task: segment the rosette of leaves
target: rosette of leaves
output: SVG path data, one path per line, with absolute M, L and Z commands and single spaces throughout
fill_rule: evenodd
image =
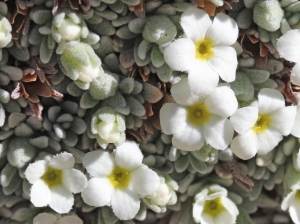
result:
M 238 59 L 238 68 L 236 74 L 236 80 L 229 84 L 236 96 L 239 102 L 244 104 L 251 103 L 255 97 L 255 93 L 259 91 L 263 88 L 277 88 L 278 86 L 274 80 L 270 78 L 270 76 L 278 73 L 284 68 L 283 63 L 275 59 L 268 59 L 265 70 L 257 69 L 256 67 L 255 58 L 245 57 L 241 54 Z M 238 49 L 237 52 L 238 54 L 242 52 L 241 48 L 240 51 Z
M 84 117 L 85 111 L 80 110 L 78 104 L 74 102 L 70 101 L 65 101 L 58 105 L 54 105 L 48 108 L 47 114 L 43 115 L 43 128 L 47 133 L 48 137 L 56 142 L 54 146 L 56 151 L 60 151 L 62 147 L 63 148 L 67 149 L 75 147 L 78 143 L 80 148 L 80 144 L 83 141 L 80 141 L 84 133 L 87 129 L 86 122 L 80 117 Z
M 38 51 L 40 55 L 41 59 L 44 63 L 48 63 L 50 60 L 54 50 L 58 54 L 62 54 L 68 42 L 75 41 L 85 43 L 94 47 L 98 47 L 95 44 L 99 41 L 100 37 L 96 34 L 92 32 L 90 32 L 86 25 L 86 24 L 81 15 L 75 13 L 67 9 L 65 9 L 53 17 L 50 9 L 46 8 L 39 9 L 37 6 L 32 13 L 32 18 L 36 24 L 31 31 L 29 35 L 29 43 L 33 45 L 37 45 Z M 44 17 L 43 12 L 47 15 L 47 19 Z
M 137 66 L 142 67 L 148 65 L 150 68 L 152 73 L 156 73 L 160 80 L 164 82 L 170 82 L 172 75 L 172 69 L 165 63 L 163 53 L 161 47 L 172 41 L 176 37 L 177 33 L 177 28 L 173 21 L 166 15 L 154 15 L 148 17 L 144 19 L 138 18 L 131 20 L 128 25 L 128 29 L 133 33 L 139 34 L 143 37 L 137 37 L 133 47 L 121 52 L 119 60 L 123 68 L 130 69 L 136 64 Z

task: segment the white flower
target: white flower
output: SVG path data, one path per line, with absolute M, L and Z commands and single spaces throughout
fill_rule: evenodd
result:
M 208 15 L 202 10 L 195 8 L 190 8 L 181 15 L 181 25 L 184 31 L 186 38 L 181 38 L 176 40 L 165 48 L 164 57 L 166 62 L 172 69 L 180 71 L 188 71 L 188 80 L 193 93 L 196 94 L 206 95 L 213 91 L 217 85 L 219 80 L 219 75 L 225 82 L 231 82 L 235 80 L 237 64 L 237 57 L 236 52 L 233 47 L 229 46 L 235 43 L 238 35 L 238 28 L 236 22 L 228 16 L 222 13 L 217 14 L 212 22 Z
M 286 33 L 278 39 L 277 45 L 277 49 L 281 57 L 292 62 L 296 63 L 292 70 L 291 71 L 291 82 L 296 85 L 300 85 L 300 53 L 299 55 L 300 49 L 300 41 L 299 43 L 300 35 L 300 29 L 295 29 L 297 30 L 291 30 Z
M 156 196 L 152 198 L 150 198 L 150 201 L 155 204 L 160 206 L 164 206 L 168 203 L 172 196 L 173 189 L 170 187 L 165 183 L 161 183 L 159 186 L 159 187 L 156 192 Z
M 234 92 L 229 87 L 225 86 L 218 87 L 209 95 L 205 97 L 192 94 L 186 78 L 184 78 L 178 83 L 172 86 L 171 91 L 173 97 L 176 103 L 168 103 L 164 105 L 160 111 L 160 120 L 162 131 L 166 134 L 173 134 L 172 143 L 178 149 L 189 151 L 194 151 L 199 149 L 203 146 L 205 141 L 213 147 L 217 149 L 224 150 L 229 144 L 232 139 L 234 131 L 231 124 L 227 118 L 237 110 L 238 104 Z
M 295 224 L 300 224 L 300 185 L 298 184 L 299 185 L 295 185 L 292 187 L 292 191 L 283 199 L 281 206 L 282 210 L 285 210 L 289 209 L 289 213 L 291 218 Z
M 12 29 L 11 25 L 8 20 L 4 17 L 2 17 L 2 19 L 0 15 L 0 48 L 2 48 L 6 46 L 11 40 L 12 37 L 11 33 Z
M 234 138 L 231 143 L 231 149 L 235 155 L 242 159 L 246 160 L 252 158 L 256 153 L 261 154 L 266 154 L 272 150 L 282 139 L 282 138 L 290 133 L 294 124 L 296 113 L 296 106 L 291 106 L 285 107 L 285 101 L 281 93 L 277 90 L 264 88 L 258 93 L 258 103 L 257 101 L 250 106 L 239 109 L 237 111 L 230 119 L 234 128 L 240 135 Z
M 159 176 L 142 163 L 143 156 L 137 144 L 133 142 L 126 142 L 116 148 L 116 152 L 115 156 L 103 151 L 99 150 L 87 153 L 83 159 L 83 163 L 89 173 L 93 178 L 89 180 L 87 188 L 83 191 L 81 195 L 85 203 L 91 206 L 100 206 L 111 205 L 114 213 L 120 220 L 128 220 L 134 218 L 140 207 L 140 198 L 152 194 L 157 191 L 160 183 Z
M 65 216 L 61 218 L 58 219 L 57 217 L 51 214 L 47 213 L 39 213 L 33 220 L 33 224 L 83 224 L 82 220 L 76 216 Z
M 299 106 L 298 104 L 297 109 L 295 120 L 294 125 L 292 129 L 291 134 L 298 138 L 300 138 L 300 104 Z
M 98 143 L 102 148 L 106 148 L 109 143 L 112 143 L 116 145 L 121 145 L 125 140 L 125 131 L 126 129 L 125 120 L 124 116 L 120 114 L 112 108 L 107 106 L 103 106 L 95 112 L 92 116 L 91 121 L 91 133 L 95 136 L 90 136 L 97 138 Z
M 71 168 L 75 165 L 75 160 L 72 154 L 65 152 L 55 156 L 48 161 L 43 160 L 37 161 L 29 165 L 26 170 L 25 175 L 28 181 L 33 185 L 31 189 L 30 195 L 30 199 L 34 206 L 41 207 L 49 205 L 52 209 L 58 213 L 68 213 L 71 209 L 74 203 L 74 198 L 72 193 L 78 193 L 82 191 L 87 185 L 87 180 L 84 174 L 78 170 Z
M 118 123 L 114 122 L 110 123 L 107 123 L 103 121 L 101 121 L 97 126 L 98 134 L 105 142 L 110 143 L 114 143 L 118 142 L 121 137 L 121 135 L 122 131 L 118 130 Z
M 236 218 L 239 212 L 235 204 L 231 200 L 226 197 L 228 193 L 226 189 L 222 187 L 217 185 L 213 185 L 204 189 L 199 193 L 195 197 L 195 202 L 193 208 L 193 215 L 195 222 L 203 224 L 231 224 L 235 223 Z

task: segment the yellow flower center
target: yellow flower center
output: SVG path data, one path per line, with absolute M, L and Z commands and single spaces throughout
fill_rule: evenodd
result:
M 197 58 L 202 60 L 206 60 L 212 57 L 213 55 L 213 43 L 210 39 L 206 38 L 205 38 L 201 40 L 196 42 L 195 44 L 196 50 L 196 56 Z
M 56 187 L 62 184 L 62 170 L 57 169 L 49 167 L 48 168 L 47 170 L 41 178 L 48 186 L 50 188 Z
M 266 114 L 260 114 L 259 113 L 258 118 L 255 124 L 252 128 L 256 133 L 261 133 L 265 131 L 270 125 L 272 120 L 271 119 L 270 115 Z
M 123 188 L 128 186 L 130 179 L 130 171 L 124 168 L 116 167 L 115 167 L 111 174 L 108 177 L 108 178 L 113 186 L 116 188 Z
M 204 103 L 197 103 L 187 108 L 187 115 L 188 121 L 192 124 L 196 126 L 200 126 L 208 122 L 209 118 L 210 118 L 211 114 L 207 108 Z
M 214 198 L 216 199 L 210 200 L 205 201 L 204 206 L 204 208 L 203 212 L 213 217 L 217 216 L 223 212 L 224 211 L 224 207 L 221 198 Z

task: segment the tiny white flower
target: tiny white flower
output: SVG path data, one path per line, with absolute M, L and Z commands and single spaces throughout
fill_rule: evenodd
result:
M 124 116 L 120 114 L 112 108 L 107 106 L 102 106 L 101 108 L 96 111 L 93 115 L 91 119 L 91 132 L 94 136 L 93 137 L 97 138 L 98 143 L 102 148 L 106 148 L 109 143 L 112 143 L 116 145 L 121 145 L 125 140 L 125 128 L 126 130 L 125 120 Z
M 235 223 L 237 216 L 239 212 L 235 204 L 231 200 L 226 197 L 228 193 L 226 189 L 220 186 L 216 185 L 211 186 L 204 189 L 199 193 L 195 197 L 195 202 L 193 206 L 193 217 L 196 223 L 207 224 L 231 224 Z
M 294 62 L 296 63 L 292 70 L 291 71 L 291 82 L 296 85 L 300 85 L 300 53 L 299 55 L 300 49 L 300 41 L 299 43 L 300 35 L 300 29 L 295 29 L 297 30 L 291 30 L 286 33 L 278 39 L 277 45 L 277 49 L 280 55 L 280 56 L 289 61 Z
M 64 152 L 55 156 L 48 161 L 43 160 L 37 161 L 29 165 L 25 171 L 25 175 L 27 179 L 32 184 L 30 195 L 30 199 L 34 206 L 39 207 L 43 207 L 49 205 L 52 209 L 58 213 L 68 213 L 71 209 L 74 203 L 74 198 L 72 193 L 78 193 L 82 191 L 87 185 L 87 180 L 84 174 L 80 171 L 76 169 L 72 169 L 75 163 L 75 160 L 72 154 Z
M 192 7 L 182 14 L 180 22 L 186 37 L 182 38 L 176 40 L 166 47 L 164 54 L 165 60 L 170 67 L 175 70 L 188 72 L 188 80 L 193 93 L 196 94 L 206 95 L 213 91 L 217 85 L 219 80 L 219 75 L 225 82 L 231 82 L 235 80 L 237 64 L 237 57 L 235 49 L 230 46 L 236 42 L 238 35 L 238 28 L 236 22 L 228 16 L 222 13 L 217 14 L 212 22 L 207 13 L 200 9 Z
M 229 87 L 225 86 L 218 87 L 209 95 L 205 97 L 193 94 L 185 77 L 179 82 L 171 87 L 171 93 L 176 103 L 168 103 L 164 105 L 160 111 L 160 120 L 162 131 L 166 134 L 173 134 L 172 143 L 178 149 L 189 151 L 194 151 L 199 149 L 203 146 L 205 141 L 213 147 L 217 149 L 224 150 L 229 144 L 232 139 L 234 131 L 232 126 L 227 117 L 231 116 L 238 108 L 238 103 L 233 91 Z
M 61 218 L 57 218 L 57 217 L 51 214 L 47 213 L 41 213 L 36 216 L 35 216 L 33 220 L 33 224 L 83 224 L 82 220 L 76 216 L 65 216 Z
M 159 176 L 153 171 L 146 166 L 142 164 L 143 156 L 138 146 L 135 142 L 126 142 L 116 148 L 115 156 L 100 150 L 93 151 L 86 154 L 83 159 L 83 164 L 92 177 L 93 178 L 89 180 L 87 188 L 83 191 L 81 195 L 85 203 L 91 206 L 101 207 L 99 206 L 111 205 L 114 213 L 120 220 L 128 220 L 133 218 L 138 213 L 140 206 L 140 198 L 152 194 L 157 191 L 160 183 Z
M 283 200 L 281 206 L 282 210 L 285 210 L 289 209 L 289 213 L 291 218 L 295 224 L 300 224 L 300 185 L 294 185 L 291 190 L 292 190 Z
M 107 123 L 103 121 L 102 121 L 97 125 L 98 135 L 107 143 L 115 143 L 119 141 L 120 140 L 122 131 L 121 132 L 118 128 L 118 123 L 114 122 L 110 123 Z
M 231 149 L 235 155 L 242 159 L 246 160 L 252 158 L 256 153 L 264 155 L 271 151 L 282 139 L 282 136 L 286 136 L 291 133 L 294 124 L 296 113 L 296 106 L 291 106 L 285 107 L 285 100 L 281 93 L 277 90 L 264 88 L 258 93 L 258 103 L 257 101 L 250 106 L 238 109 L 236 113 L 231 116 L 230 120 L 235 130 L 240 134 L 231 141 Z
M 171 199 L 172 195 L 173 189 L 165 183 L 161 183 L 159 186 L 159 187 L 156 192 L 156 196 L 152 198 L 149 199 L 151 202 L 157 205 L 162 206 L 166 206 L 170 199 Z
M 2 48 L 6 46 L 11 40 L 12 37 L 11 33 L 12 29 L 11 25 L 7 19 L 8 18 L 2 17 L 2 19 L 0 15 L 0 48 Z

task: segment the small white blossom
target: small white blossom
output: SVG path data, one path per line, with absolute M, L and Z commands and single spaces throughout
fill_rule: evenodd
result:
M 92 117 L 91 122 L 91 132 L 96 139 L 97 139 L 98 143 L 102 148 L 106 148 L 109 143 L 112 143 L 116 145 L 121 145 L 125 140 L 125 128 L 126 130 L 125 120 L 124 116 L 116 111 L 112 108 L 107 106 L 103 106 L 95 112 Z
M 120 220 L 128 220 L 133 218 L 138 213 L 140 206 L 140 198 L 145 196 L 154 194 L 158 189 L 160 182 L 159 176 L 153 171 L 146 166 L 142 164 L 143 156 L 138 146 L 135 142 L 126 142 L 116 148 L 115 156 L 100 150 L 93 151 L 86 154 L 83 159 L 83 163 L 92 178 L 88 183 L 87 188 L 83 191 L 81 195 L 85 203 L 91 206 L 101 207 L 99 206 L 111 205 L 114 213 Z
M 29 165 L 25 171 L 25 175 L 27 179 L 32 184 L 30 195 L 30 199 L 34 206 L 39 207 L 43 207 L 49 205 L 52 209 L 58 213 L 68 213 L 71 209 L 74 203 L 74 198 L 72 193 L 78 193 L 82 191 L 87 185 L 87 180 L 84 174 L 80 171 L 76 169 L 72 169 L 75 163 L 75 160 L 72 154 L 64 152 L 55 156 L 48 161 L 43 160 L 37 161 Z
M 264 155 L 271 151 L 282 139 L 282 136 L 286 136 L 291 133 L 294 124 L 296 113 L 296 106 L 291 106 L 285 107 L 285 100 L 281 93 L 277 90 L 264 88 L 258 93 L 258 101 L 255 102 L 250 106 L 238 109 L 236 113 L 231 116 L 230 120 L 235 130 L 240 134 L 231 141 L 231 149 L 235 155 L 242 159 L 246 160 L 252 158 L 256 153 Z
M 36 216 L 35 216 L 33 220 L 33 224 L 83 224 L 82 220 L 76 216 L 65 216 L 61 218 L 56 218 L 58 217 L 48 213 L 41 213 Z
M 226 82 L 231 82 L 235 80 L 237 64 L 237 57 L 236 52 L 233 47 L 229 46 L 235 43 L 238 35 L 238 28 L 236 22 L 228 16 L 222 13 L 217 14 L 212 22 L 207 13 L 200 9 L 192 7 L 182 14 L 180 22 L 186 37 L 182 38 L 176 40 L 166 47 L 164 54 L 165 60 L 170 67 L 175 70 L 188 72 L 188 81 L 194 94 L 206 95 L 213 91 L 218 84 L 219 76 Z
M 299 184 L 293 186 L 290 193 L 283 199 L 281 206 L 282 210 L 285 210 L 289 209 L 289 213 L 291 218 L 295 224 L 300 224 L 300 186 Z
M 232 90 L 226 86 L 217 87 L 211 94 L 205 97 L 198 95 L 192 93 L 186 78 L 183 78 L 180 82 L 172 86 L 171 91 L 173 97 L 176 103 L 168 103 L 164 105 L 160 111 L 160 120 L 162 131 L 166 134 L 173 134 L 172 143 L 178 149 L 189 151 L 194 151 L 199 149 L 203 146 L 205 141 L 213 147 L 217 149 L 224 150 L 229 144 L 232 139 L 234 131 L 232 126 L 227 117 L 231 116 L 237 109 L 238 105 L 237 100 Z
M 195 222 L 203 224 L 231 224 L 235 223 L 237 216 L 239 212 L 235 204 L 231 200 L 226 197 L 228 193 L 226 189 L 220 186 L 216 185 L 211 186 L 204 189 L 199 193 L 195 197 L 195 202 L 193 208 L 193 215 Z
M 7 19 L 8 18 L 2 17 L 2 19 L 0 15 L 0 48 L 2 48 L 6 46 L 11 40 L 12 37 L 11 33 L 12 29 L 11 25 Z
M 300 35 L 300 29 L 295 29 L 297 30 L 291 30 L 286 33 L 278 39 L 277 45 L 277 49 L 280 56 L 289 61 L 294 62 L 296 63 L 292 70 L 291 71 L 291 82 L 296 85 L 300 85 L 300 53 L 299 55 L 300 49 L 300 41 L 299 43 Z
M 156 196 L 152 198 L 150 198 L 150 201 L 155 204 L 161 206 L 166 206 L 170 199 L 171 199 L 172 195 L 173 189 L 165 183 L 161 183 L 159 186 L 159 187 L 156 192 Z

